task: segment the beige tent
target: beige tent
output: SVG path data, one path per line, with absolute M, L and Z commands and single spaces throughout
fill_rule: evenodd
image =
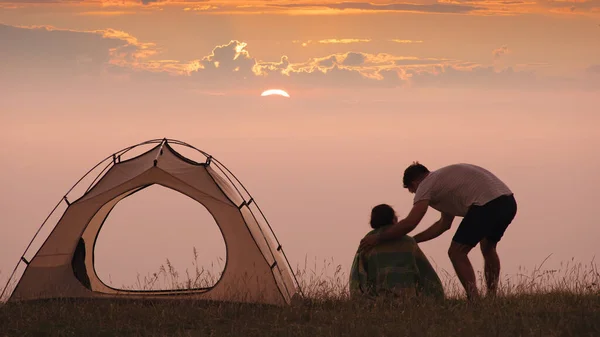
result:
M 260 209 L 237 178 L 224 166 L 210 155 L 180 141 L 163 139 L 145 142 L 120 151 L 105 159 L 106 166 L 81 197 L 74 201 L 69 201 L 68 195 L 62 200 L 68 207 L 43 244 L 30 261 L 26 257 L 31 242 L 19 262 L 27 266 L 8 301 L 63 297 L 80 298 L 180 298 L 263 303 L 284 305 L 301 292 L 282 248 Z M 226 248 L 226 264 L 220 279 L 210 288 L 161 291 L 134 291 L 115 289 L 104 284 L 97 276 L 93 265 L 95 240 L 106 218 L 119 201 L 153 184 L 157 184 L 182 193 L 202 204 L 214 218 L 222 233 Z M 187 158 L 174 149 L 182 147 L 195 150 L 203 154 L 204 162 L 197 162 Z M 121 161 L 121 157 L 131 150 L 144 146 L 151 146 L 149 150 L 129 159 Z

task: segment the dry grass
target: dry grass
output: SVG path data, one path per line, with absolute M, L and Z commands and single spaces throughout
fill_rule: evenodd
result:
M 449 298 L 442 303 L 420 298 L 409 302 L 350 300 L 347 291 L 347 276 L 331 261 L 325 261 L 321 267 L 305 265 L 296 272 L 307 299 L 285 308 L 264 305 L 210 302 L 205 301 L 75 300 L 63 299 L 22 303 L 0 304 L 0 336 L 199 336 L 376 336 L 600 336 L 600 275 L 594 263 L 580 264 L 570 261 L 557 270 L 543 270 L 539 267 L 527 274 L 503 281 L 501 296 L 484 299 L 477 303 L 467 303 L 462 297 L 462 291 L 452 272 L 440 272 Z M 205 276 L 213 276 L 199 269 L 192 278 L 187 271 L 182 279 L 168 263 L 156 274 L 155 281 L 170 282 L 172 287 L 207 284 L 215 280 L 199 280 Z M 335 270 L 332 276 L 324 276 L 331 267 Z

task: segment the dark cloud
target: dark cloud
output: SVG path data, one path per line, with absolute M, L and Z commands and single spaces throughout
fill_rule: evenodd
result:
M 256 64 L 256 60 L 250 56 L 248 52 L 245 48 L 246 44 L 236 40 L 232 40 L 228 44 L 215 47 L 210 55 L 203 58 L 200 62 L 204 69 L 204 71 L 210 71 L 226 73 L 237 72 L 247 75 L 251 73 L 253 68 Z
M 285 56 L 282 56 L 279 62 L 262 62 L 258 65 L 258 69 L 259 73 L 264 72 L 282 72 L 286 70 L 290 66 L 290 62 L 288 57 L 284 55 Z
M 542 84 L 534 72 L 528 71 L 516 71 L 511 67 L 498 70 L 491 66 L 481 66 L 463 67 L 455 65 L 445 65 L 441 66 L 436 66 L 432 69 L 421 70 L 417 69 L 411 69 L 407 70 L 411 83 L 416 86 L 423 87 L 457 87 L 480 88 L 508 88 L 527 87 Z
M 259 78 L 257 82 L 266 85 L 271 85 L 271 83 L 282 84 L 299 88 L 341 88 L 364 87 L 393 87 L 405 81 L 398 76 L 390 73 L 385 75 L 389 76 L 385 82 L 380 78 L 366 76 L 359 71 L 343 67 L 336 64 L 329 69 L 314 69 L 311 71 L 302 70 L 290 72 L 285 75 L 277 73 L 272 73 L 267 77 Z
M 0 3 L 21 4 L 44 4 L 63 3 L 79 3 L 83 1 L 79 0 L 0 0 Z
M 595 74 L 600 75 L 600 64 L 594 64 L 596 65 L 592 65 L 586 68 L 586 72 L 589 74 Z
M 585 76 L 584 78 L 586 82 L 585 88 L 588 89 L 594 90 L 595 89 L 600 89 L 600 64 L 593 64 L 595 65 L 591 65 L 585 69 Z
M 531 3 L 523 0 L 459 0 L 456 2 L 460 4 L 465 3 L 476 3 L 480 5 L 484 4 L 487 5 L 521 5 Z
M 493 3 L 504 5 L 520 5 L 528 3 L 524 1 L 498 1 Z
M 252 58 L 246 49 L 246 44 L 236 40 L 232 40 L 227 44 L 218 46 L 213 49 L 211 54 L 197 61 L 198 65 L 190 74 L 190 78 L 204 85 L 222 87 L 246 85 L 248 83 L 253 81 L 256 76 L 254 72 L 257 63 L 256 59 Z
M 352 9 L 374 11 L 413 11 L 433 13 L 467 13 L 485 8 L 468 5 L 443 3 L 427 4 L 399 3 L 381 4 L 375 4 L 363 2 L 341 2 L 339 3 L 303 3 L 281 4 L 269 4 L 269 6 L 284 8 L 309 8 L 320 7 L 334 9 L 345 10 Z
M 410 57 L 408 58 L 401 58 L 394 61 L 394 64 L 398 66 L 424 65 L 439 64 L 444 63 L 449 61 L 451 61 L 446 59 L 430 58 L 419 58 L 415 57 L 411 58 Z
M 600 0 L 592 0 L 574 1 L 552 0 L 543 0 L 539 3 L 543 6 L 548 8 L 563 9 L 567 9 L 572 12 L 579 11 L 584 11 L 586 12 L 600 9 Z
M 336 56 L 334 55 L 331 56 L 327 57 L 318 61 L 318 66 L 326 68 L 330 68 L 339 63 Z
M 364 64 L 366 59 L 366 56 L 362 53 L 353 52 L 349 52 L 343 62 L 343 65 L 348 66 L 359 66 Z
M 92 73 L 101 71 L 102 66 L 108 63 L 111 59 L 111 51 L 126 46 L 129 42 L 122 40 L 105 38 L 100 34 L 95 34 L 62 30 L 56 30 L 47 27 L 29 28 L 22 28 L 0 24 L 0 40 L 2 44 L 0 51 L 0 72 L 9 73 L 17 73 L 21 75 L 33 74 L 38 75 L 58 74 L 65 75 L 81 73 Z
M 0 4 L 24 5 L 47 4 L 54 4 L 58 3 L 63 4 L 81 4 L 87 2 L 84 0 L 0 0 Z M 184 3 L 188 2 L 193 4 L 194 3 L 205 3 L 211 0 L 144 0 L 112 0 L 109 5 L 116 5 L 116 6 L 125 4 L 129 5 L 134 4 L 148 5 L 156 3 L 167 3 L 171 2 Z M 95 4 L 102 5 L 101 0 Z

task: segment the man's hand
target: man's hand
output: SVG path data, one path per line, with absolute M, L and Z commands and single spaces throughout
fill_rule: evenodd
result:
M 429 203 L 429 200 L 423 200 L 414 204 L 409 214 L 406 218 L 395 223 L 385 230 L 375 234 L 368 235 L 360 241 L 359 251 L 365 251 L 382 242 L 386 242 L 398 239 L 407 234 L 415 228 L 421 220 L 427 211 Z
M 359 251 L 366 251 L 370 249 L 379 243 L 379 238 L 377 234 L 372 234 L 368 235 L 362 239 L 359 245 Z
M 392 225 L 384 231 L 379 233 L 378 242 L 385 242 L 392 241 L 398 239 L 414 230 L 426 213 L 428 208 L 429 200 L 423 200 L 414 204 L 413 207 L 407 217 L 403 219 Z

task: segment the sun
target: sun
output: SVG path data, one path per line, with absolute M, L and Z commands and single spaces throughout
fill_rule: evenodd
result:
M 261 93 L 261 96 L 266 96 L 277 95 L 289 98 L 290 96 L 287 92 L 281 89 L 268 89 L 270 90 L 266 90 Z

